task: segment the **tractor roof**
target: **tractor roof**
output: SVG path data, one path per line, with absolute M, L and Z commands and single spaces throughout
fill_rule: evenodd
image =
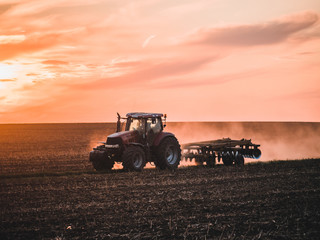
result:
M 137 112 L 133 112 L 131 113 L 127 113 L 126 115 L 127 117 L 136 118 L 152 118 L 161 117 L 164 115 L 160 113 L 151 113 Z

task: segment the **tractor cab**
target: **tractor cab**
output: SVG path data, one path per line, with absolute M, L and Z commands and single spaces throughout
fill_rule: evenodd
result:
M 136 132 L 143 143 L 150 145 L 152 145 L 154 140 L 160 132 L 162 132 L 164 127 L 162 123 L 162 120 L 163 114 L 155 113 L 128 113 L 126 116 L 126 122 L 125 131 L 132 131 Z

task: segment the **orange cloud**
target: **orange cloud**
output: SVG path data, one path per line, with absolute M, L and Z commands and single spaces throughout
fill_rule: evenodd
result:
M 0 82 L 13 82 L 17 80 L 18 79 L 0 79 Z
M 25 35 L 0 35 L 0 44 L 13 44 L 22 42 L 26 39 Z
M 0 15 L 5 13 L 7 11 L 15 5 L 13 4 L 8 3 L 6 4 L 0 4 Z
M 139 84 L 144 84 L 150 82 L 159 78 L 172 77 L 178 75 L 182 75 L 187 74 L 198 69 L 203 66 L 217 59 L 217 57 L 213 56 L 211 57 L 206 57 L 197 59 L 185 60 L 181 59 L 177 59 L 169 61 L 156 64 L 151 64 L 147 62 L 140 62 L 138 66 L 134 62 L 135 70 L 132 72 L 123 74 L 119 76 L 106 78 L 78 85 L 73 85 L 72 87 L 87 89 L 115 88 L 120 87 L 126 87 Z
M 68 65 L 69 63 L 65 61 L 57 60 L 48 60 L 40 62 L 43 64 L 52 65 Z
M 293 34 L 308 28 L 316 23 L 319 18 L 318 14 L 311 12 L 307 12 L 299 15 L 293 15 L 289 17 L 265 23 L 257 24 L 245 25 L 229 26 L 217 28 L 202 29 L 192 36 L 188 43 L 196 44 L 215 45 L 223 45 L 246 46 L 261 45 L 278 43 L 285 40 Z
M 26 76 L 39 76 L 39 74 L 33 73 L 30 73 L 26 74 Z
M 36 52 L 53 46 L 59 43 L 59 37 L 62 35 L 58 34 L 46 34 L 44 35 L 39 35 L 41 36 L 35 35 L 29 36 L 23 41 L 19 43 L 12 43 L 0 44 L 0 61 L 1 61 L 25 54 L 30 53 Z

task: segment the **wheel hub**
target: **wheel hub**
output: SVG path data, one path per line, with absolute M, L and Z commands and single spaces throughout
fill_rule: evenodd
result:
M 176 161 L 176 155 L 178 154 L 176 154 L 173 146 L 169 146 L 167 149 L 166 154 L 166 158 L 168 163 L 170 164 L 174 164 Z
M 141 155 L 139 154 L 135 154 L 134 158 L 133 159 L 133 164 L 135 168 L 139 168 L 142 164 L 143 160 Z

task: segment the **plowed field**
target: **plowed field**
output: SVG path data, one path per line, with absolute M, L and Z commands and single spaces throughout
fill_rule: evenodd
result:
M 219 165 L 211 170 L 200 166 L 180 168 L 176 172 L 147 169 L 140 173 L 127 173 L 117 169 L 110 173 L 76 172 L 42 175 L 32 174 L 27 177 L 19 175 L 1 176 L 0 191 L 0 239 L 318 239 L 320 232 L 320 159 L 313 160 L 289 161 L 249 164 L 242 167 L 227 167 Z

